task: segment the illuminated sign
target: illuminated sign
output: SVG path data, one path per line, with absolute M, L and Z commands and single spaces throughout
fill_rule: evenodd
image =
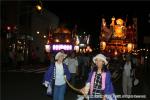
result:
M 72 50 L 72 45 L 64 44 L 53 44 L 52 46 L 52 50 L 62 50 L 60 49 L 68 50 Z

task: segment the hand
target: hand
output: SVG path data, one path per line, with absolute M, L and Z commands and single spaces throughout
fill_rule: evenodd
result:
M 86 87 L 82 88 L 80 91 L 84 96 L 85 98 L 88 94 L 88 89 L 87 91 Z
M 45 84 L 45 87 L 48 87 L 49 84 Z
M 81 90 L 80 88 L 80 92 L 84 95 L 85 95 L 85 88 L 84 86 Z
M 104 96 L 103 94 L 102 100 L 106 100 L 105 94 Z
M 84 94 L 85 97 L 88 93 L 90 89 L 90 83 L 86 83 L 86 85 L 80 90 L 82 94 Z
M 42 84 L 46 87 L 48 87 L 49 83 L 50 82 L 46 81 Z

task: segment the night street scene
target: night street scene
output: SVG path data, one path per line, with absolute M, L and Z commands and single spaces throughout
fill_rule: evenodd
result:
M 57 1 L 39 0 L 23 1 L 19 0 L 13 1 L 0 1 L 1 7 L 1 32 L 0 39 L 1 47 L 0 52 L 1 60 L 1 76 L 0 80 L 1 84 L 0 90 L 0 100 L 150 100 L 150 21 L 150 1 L 91 1 Z

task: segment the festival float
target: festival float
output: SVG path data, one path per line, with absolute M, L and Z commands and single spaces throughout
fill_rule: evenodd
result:
M 133 18 L 132 23 L 133 24 L 129 23 L 127 26 L 127 18 L 124 22 L 124 20 L 120 18 L 116 19 L 115 17 L 112 17 L 110 25 L 106 25 L 106 21 L 103 17 L 102 20 L 101 26 L 100 39 L 100 49 L 102 53 L 109 54 L 109 56 L 116 56 L 120 55 L 124 53 L 131 53 L 137 46 L 137 18 Z
M 84 35 L 80 36 L 82 35 L 79 36 L 77 30 L 77 25 L 71 30 L 70 30 L 63 25 L 61 25 L 55 29 L 54 30 L 50 29 L 49 35 L 47 41 L 47 45 L 46 43 L 45 48 L 46 52 L 56 52 L 62 49 L 66 51 L 67 52 L 76 51 L 76 53 L 82 52 L 84 53 L 88 52 L 92 52 L 92 50 L 89 45 L 90 35 Z
M 137 47 L 137 18 L 133 18 L 132 21 L 128 22 L 127 23 L 127 18 L 124 20 L 120 18 L 116 19 L 117 18 L 113 17 L 112 16 L 110 25 L 106 25 L 106 21 L 103 17 L 102 19 L 100 35 L 100 49 L 101 53 L 103 53 L 108 57 L 112 58 L 114 59 L 109 59 L 109 63 L 108 67 L 110 70 L 112 74 L 112 79 L 114 82 L 120 78 L 122 73 L 120 72 L 122 72 L 120 67 L 122 66 L 122 62 L 121 62 L 123 58 L 123 54 L 128 53 L 132 53 Z M 119 59 L 121 60 L 116 60 Z

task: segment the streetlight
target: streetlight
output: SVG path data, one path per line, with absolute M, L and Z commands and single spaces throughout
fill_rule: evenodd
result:
M 41 7 L 38 3 L 38 5 L 36 5 L 36 9 L 40 11 L 42 10 L 42 5 Z

